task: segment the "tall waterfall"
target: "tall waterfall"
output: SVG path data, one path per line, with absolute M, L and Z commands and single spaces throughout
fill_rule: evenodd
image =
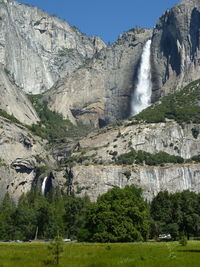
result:
M 45 177 L 42 183 L 41 191 L 44 196 L 46 186 L 47 178 L 49 177 Z
M 138 80 L 134 93 L 132 97 L 131 108 L 131 114 L 132 116 L 137 114 L 150 105 L 151 101 L 152 86 L 151 79 L 151 65 L 150 61 L 151 51 L 151 40 L 148 40 L 145 45 L 143 49 L 141 60 L 141 62 L 138 75 Z

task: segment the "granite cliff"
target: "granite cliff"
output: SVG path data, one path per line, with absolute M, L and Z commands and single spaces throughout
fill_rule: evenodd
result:
M 30 125 L 34 123 L 36 124 L 39 120 L 39 118 L 35 110 L 30 102 L 27 98 L 23 91 L 19 88 L 18 88 L 13 80 L 13 77 L 7 69 L 1 65 L 0 66 L 0 109 L 6 111 L 8 114 L 13 116 L 21 122 L 27 125 Z
M 144 44 L 150 37 L 151 39 L 152 31 L 150 30 L 135 28 L 120 36 L 116 43 L 103 49 L 96 55 L 84 66 L 83 66 L 55 84 L 51 90 L 46 93 L 46 99 L 48 99 L 49 105 L 50 108 L 64 115 L 64 117 L 73 120 L 77 119 L 89 124 L 94 124 L 96 127 L 105 125 L 111 122 L 128 117 L 130 113 L 130 101 L 137 79 L 137 71 Z
M 81 196 L 88 195 L 92 201 L 96 201 L 97 197 L 102 194 L 108 192 L 106 191 L 116 186 L 122 188 L 128 185 L 133 184 L 143 189 L 143 194 L 146 199 L 150 201 L 155 196 L 161 191 L 167 190 L 170 192 L 174 192 L 186 190 L 190 190 L 196 192 L 200 192 L 200 186 L 199 182 L 200 174 L 200 164 L 190 165 L 186 164 L 184 165 L 171 166 L 165 167 L 131 166 L 117 166 L 113 165 L 109 166 L 95 165 L 87 166 L 79 165 L 72 168 L 73 178 L 72 190 L 74 191 L 77 196 Z M 129 177 L 126 176 L 127 173 L 131 173 Z
M 200 149 L 199 94 L 200 82 L 189 85 L 190 91 L 183 90 L 183 97 L 172 94 L 166 105 L 156 110 L 162 103 L 161 96 L 173 93 L 200 76 L 199 46 L 200 12 L 200 5 L 198 0 L 185 0 L 168 11 L 161 17 L 153 30 L 138 28 L 132 29 L 121 35 L 115 43 L 107 47 L 99 37 L 88 37 L 67 23 L 36 8 L 23 5 L 11 0 L 0 0 L 0 132 L 0 200 L 7 190 L 15 200 L 32 188 L 41 189 L 43 182 L 46 181 L 44 193 L 58 185 L 68 194 L 74 192 L 77 196 L 89 195 L 93 200 L 113 186 L 123 187 L 127 184 L 135 184 L 143 188 L 145 198 L 150 199 L 161 190 L 177 191 L 187 189 L 199 192 L 200 168 L 199 161 Z M 141 56 L 145 43 L 152 38 L 151 55 L 152 77 L 152 101 L 156 101 L 153 122 L 149 123 L 145 118 L 152 119 L 151 108 L 141 120 L 129 119 L 131 100 L 136 85 Z M 147 164 L 144 158 L 164 151 L 166 157 L 173 156 L 181 162 L 170 162 Z M 143 158 L 130 164 L 119 164 L 118 158 L 132 151 Z M 59 134 L 50 134 L 51 125 L 44 124 L 49 116 L 58 123 Z M 97 128 L 85 136 L 76 133 L 85 131 L 85 124 Z M 50 113 L 50 109 L 62 114 L 64 118 L 72 121 L 73 125 L 56 113 Z M 28 98 L 25 93 L 40 94 Z M 187 116 L 179 116 L 185 112 Z
M 77 28 L 71 26 L 66 22 L 52 15 L 50 15 L 35 7 L 31 7 L 11 0 L 0 0 L 0 62 L 11 74 L 16 84 L 26 92 L 35 94 L 43 92 L 50 88 L 58 79 L 72 72 L 99 51 L 105 46 L 104 42 L 98 37 L 88 37 L 80 32 Z
M 198 0 L 185 0 L 163 14 L 153 30 L 147 30 L 138 28 L 131 30 L 120 36 L 117 42 L 107 47 L 99 37 L 88 37 L 80 32 L 77 28 L 71 26 L 66 22 L 44 12 L 38 8 L 20 4 L 11 0 L 0 0 L 0 62 L 12 78 L 14 84 L 27 93 L 32 93 L 36 94 L 44 92 L 51 88 L 45 95 L 51 109 L 61 113 L 75 123 L 80 120 L 87 124 L 92 124 L 96 126 L 102 126 L 106 124 L 129 116 L 131 99 L 137 80 L 137 76 L 142 50 L 146 41 L 152 37 L 151 55 L 152 73 L 152 84 L 153 88 L 152 101 L 158 100 L 162 96 L 178 89 L 199 77 L 199 51 L 200 5 Z M 38 118 L 34 115 L 32 123 L 36 122 Z
M 193 157 L 200 154 L 200 135 L 193 137 L 193 131 L 194 127 L 199 129 L 200 125 L 187 124 L 183 127 L 173 121 L 165 123 L 131 125 L 127 122 L 121 126 L 109 127 L 98 132 L 91 134 L 87 137 L 79 141 L 79 146 L 72 155 L 72 159 L 76 162 L 74 167 L 73 164 L 71 170 L 69 177 L 70 181 L 70 189 L 81 197 L 85 194 L 89 195 L 92 200 L 96 200 L 98 196 L 114 186 L 124 187 L 126 185 L 134 184 L 140 187 L 144 190 L 144 196 L 150 201 L 160 190 L 167 190 L 171 192 L 181 191 L 187 189 L 198 192 L 200 192 L 199 184 L 200 174 L 200 164 L 188 160 Z M 127 164 L 116 164 L 118 156 L 133 150 L 138 151 L 145 151 L 154 154 L 164 151 L 170 155 L 182 156 L 184 163 L 176 163 L 154 164 L 158 166 L 150 166 L 144 163 L 140 164 L 135 163 L 131 165 Z M 63 185 L 63 173 L 56 174 L 59 182 Z
M 171 9 L 167 10 L 161 18 L 160 18 L 153 31 L 152 42 L 152 64 L 153 100 L 158 100 L 162 96 L 171 93 L 192 81 L 200 78 L 200 2 L 197 0 L 184 0 Z
M 150 37 L 152 40 L 151 51 L 152 101 L 155 102 L 161 97 L 180 89 L 190 82 L 200 78 L 200 66 L 199 41 L 200 35 L 199 31 L 200 27 L 200 4 L 198 0 L 185 0 L 165 12 L 160 18 L 153 31 L 149 30 L 138 29 L 130 30 L 125 34 L 120 36 L 119 40 L 114 44 L 103 49 L 87 64 L 57 83 L 47 94 L 50 100 L 49 107 L 61 113 L 72 120 L 76 119 L 84 121 L 86 123 L 92 123 L 96 126 L 105 124 L 128 117 L 130 113 L 131 96 L 133 93 L 137 83 L 138 69 L 142 52 L 144 45 Z
M 27 192 L 31 189 L 36 178 L 40 176 L 40 167 L 45 165 L 45 171 L 48 172 L 48 166 L 54 167 L 54 160 L 46 149 L 47 142 L 36 136 L 32 135 L 30 131 L 25 127 L 20 124 L 15 123 L 7 119 L 0 117 L 0 189 L 0 201 L 4 195 L 7 190 L 16 201 L 20 196 L 20 195 Z

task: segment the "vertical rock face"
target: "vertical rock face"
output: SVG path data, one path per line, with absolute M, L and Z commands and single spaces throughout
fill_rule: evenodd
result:
M 57 18 L 49 15 L 35 7 L 31 7 L 12 1 L 2 1 L 0 3 L 0 63 L 12 74 L 16 84 L 26 92 L 31 93 L 39 93 L 48 89 L 61 77 L 71 72 L 82 64 L 106 45 L 97 37 L 87 37 L 79 32 L 75 27 L 71 27 L 68 23 Z
M 180 156 L 185 159 L 189 159 L 194 156 L 200 154 L 200 134 L 196 137 L 193 136 L 193 130 L 196 129 L 200 130 L 200 125 L 194 125 L 192 124 L 184 125 L 184 128 L 175 122 L 169 122 L 165 123 L 157 123 L 147 124 L 133 125 L 126 127 L 122 127 L 105 131 L 101 133 L 94 133 L 78 141 L 81 149 L 91 148 L 83 155 L 88 156 L 92 156 L 92 161 L 102 159 L 103 163 L 112 161 L 113 154 L 109 152 L 114 150 L 117 155 L 120 155 L 129 152 L 133 149 L 137 151 L 141 150 L 150 153 L 154 154 L 163 151 L 171 155 Z
M 17 124 L 15 124 L 8 120 L 0 117 L 0 202 L 7 191 L 8 191 L 12 197 L 16 200 L 24 193 L 28 192 L 32 187 L 33 182 L 37 174 L 36 171 L 36 166 L 41 165 L 41 162 L 46 165 L 51 164 L 54 162 L 51 156 L 45 149 L 45 142 L 38 137 L 32 135 L 29 130 L 22 126 Z
M 37 123 L 39 120 L 38 116 L 31 104 L 25 95 L 20 88 L 16 87 L 14 83 L 13 78 L 8 70 L 4 69 L 0 63 L 0 109 L 4 110 L 10 115 L 12 115 L 16 117 L 19 121 L 25 124 L 29 125 L 33 123 Z
M 200 192 L 199 177 L 200 179 L 200 164 L 194 165 L 178 165 L 171 168 L 159 167 L 153 167 L 147 166 L 143 167 L 135 166 L 103 166 L 98 165 L 80 166 L 76 166 L 72 168 L 73 178 L 72 182 L 72 186 L 73 190 L 76 195 L 81 196 L 88 195 L 92 201 L 96 201 L 97 197 L 105 193 L 110 189 L 117 186 L 121 188 L 133 184 L 143 189 L 143 194 L 146 199 L 150 201 L 155 196 L 161 191 L 167 190 L 174 193 L 178 191 L 189 190 L 196 192 Z M 130 177 L 126 178 L 126 172 L 130 172 Z M 59 180 L 61 184 L 64 182 L 61 178 Z
M 138 67 L 141 55 L 144 45 L 150 37 L 151 39 L 152 31 L 150 30 L 135 28 L 120 36 L 117 42 L 101 51 L 86 65 L 77 70 L 55 85 L 46 95 L 49 101 L 49 107 L 54 110 L 61 113 L 66 117 L 72 120 L 74 118 L 79 119 L 85 122 L 94 124 L 97 126 L 98 124 L 102 125 L 120 119 L 127 117 L 130 113 L 130 109 L 131 95 L 133 92 L 136 81 Z
M 164 15 L 161 17 L 153 31 L 152 46 L 152 69 L 153 91 L 153 100 L 157 100 L 161 96 L 165 95 L 196 79 L 200 78 L 200 1 L 196 0 L 185 0 L 171 9 L 166 11 Z

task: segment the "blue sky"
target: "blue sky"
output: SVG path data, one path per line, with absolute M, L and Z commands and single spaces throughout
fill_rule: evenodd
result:
M 156 22 L 165 10 L 173 6 L 181 0 L 17 0 L 20 2 L 29 4 L 41 8 L 50 14 L 54 14 L 67 21 L 72 25 L 76 26 L 84 33 L 88 35 L 96 35 L 101 37 L 106 42 L 112 42 L 116 40 L 119 34 L 124 32 L 136 26 L 151 28 L 156 24 Z

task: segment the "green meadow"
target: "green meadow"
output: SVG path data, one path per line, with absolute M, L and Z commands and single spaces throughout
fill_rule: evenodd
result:
M 189 241 L 187 246 L 184 247 L 180 246 L 178 242 L 158 242 L 136 243 L 101 244 L 87 243 L 68 243 L 64 244 L 64 251 L 60 262 L 60 266 L 79 267 L 115 267 L 119 266 L 128 267 L 143 266 L 147 267 L 182 266 L 180 267 L 189 266 L 200 266 L 200 241 Z M 0 267 L 11 267 L 9 266 L 22 267 L 45 266 L 44 262 L 48 257 L 48 243 L 36 243 L 0 243 Z

